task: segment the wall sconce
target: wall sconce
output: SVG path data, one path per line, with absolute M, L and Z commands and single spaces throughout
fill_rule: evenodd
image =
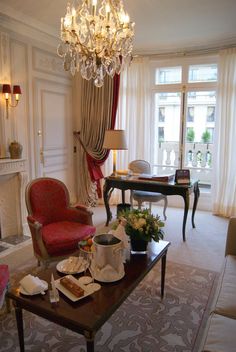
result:
M 21 89 L 19 85 L 14 85 L 13 88 L 13 95 L 15 98 L 15 104 L 11 104 L 9 101 L 9 96 L 11 93 L 11 88 L 10 84 L 3 84 L 2 88 L 2 92 L 4 95 L 4 96 L 6 103 L 6 117 L 8 120 L 8 114 L 9 106 L 11 107 L 15 107 L 17 106 L 19 101 L 19 97 L 21 93 Z

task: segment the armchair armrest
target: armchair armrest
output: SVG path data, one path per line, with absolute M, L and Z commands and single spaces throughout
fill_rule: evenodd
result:
M 36 230 L 40 230 L 38 229 L 42 228 L 42 224 L 36 219 L 32 216 L 30 214 L 27 218 L 29 226 L 31 226 L 35 228 Z
M 231 254 L 236 256 L 236 217 L 231 217 L 229 221 L 227 235 L 225 253 L 225 255 Z
M 93 223 L 92 218 L 93 212 L 90 211 L 87 207 L 80 205 L 75 205 L 77 206 L 66 208 L 68 209 L 63 210 L 63 216 L 61 213 L 61 217 L 65 220 L 71 221 L 75 221 L 79 222 L 83 224 L 91 225 L 92 227 Z

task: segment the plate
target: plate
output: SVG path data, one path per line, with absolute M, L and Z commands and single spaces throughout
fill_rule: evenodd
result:
M 78 279 L 79 284 L 86 285 L 90 284 L 90 282 L 91 284 L 93 280 L 92 277 L 88 276 L 82 276 L 82 277 Z
M 68 275 L 64 277 L 66 277 L 70 278 L 73 281 L 80 287 L 84 290 L 84 295 L 80 297 L 77 297 L 73 294 L 70 291 L 60 284 L 60 282 L 61 278 L 56 280 L 55 279 L 55 284 L 56 288 L 72 301 L 75 302 L 84 298 L 94 293 L 94 290 L 88 289 L 85 284 L 79 283 L 79 282 L 76 278 L 71 275 Z
M 101 285 L 97 283 L 91 283 L 87 285 L 87 288 L 92 291 L 95 292 L 101 289 Z
M 43 289 L 45 290 L 40 290 L 40 291 L 33 294 L 31 294 L 26 291 L 25 290 L 20 284 L 19 289 L 19 290 L 21 294 L 27 295 L 30 296 L 40 294 L 42 292 L 43 292 L 48 289 L 48 283 L 46 281 L 42 280 L 41 280 L 45 288 Z
M 85 271 L 87 265 L 88 265 L 86 260 L 83 260 L 82 264 L 81 265 L 78 270 L 74 271 L 67 271 L 63 270 L 63 267 L 68 263 L 66 262 L 70 259 L 65 259 L 61 261 L 57 264 L 56 269 L 60 272 L 64 274 L 78 274 L 84 271 Z

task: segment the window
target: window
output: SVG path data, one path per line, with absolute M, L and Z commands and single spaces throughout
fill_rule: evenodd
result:
M 215 120 L 215 106 L 208 106 L 207 109 L 207 122 L 214 122 Z
M 156 84 L 167 84 L 180 83 L 181 81 L 182 70 L 181 67 L 173 67 L 167 68 L 163 67 L 165 68 L 160 68 L 156 70 Z
M 214 128 L 207 128 L 206 130 L 209 134 L 209 143 L 213 143 L 214 133 Z
M 216 82 L 217 80 L 217 66 L 216 64 L 212 64 L 210 65 L 193 65 L 189 67 L 189 77 L 188 82 Z
M 200 183 L 204 184 L 211 185 L 212 175 L 212 155 L 214 155 L 214 137 L 216 96 L 217 78 L 217 64 L 213 62 L 209 63 L 209 57 L 207 58 L 201 58 L 201 62 L 208 61 L 206 64 L 189 64 L 190 59 L 183 59 L 183 66 L 176 65 L 164 67 L 162 60 L 161 65 L 158 69 L 158 61 L 155 70 L 155 84 L 153 87 L 153 117 L 154 121 L 153 138 L 151 157 L 153 166 L 157 173 L 172 172 L 178 168 L 186 168 L 190 169 L 191 177 L 198 179 Z M 196 58 L 192 59 L 197 62 Z M 182 60 L 178 59 L 178 63 Z
M 158 142 L 163 142 L 165 140 L 164 131 L 164 127 L 159 127 L 158 130 Z
M 159 107 L 159 122 L 165 122 L 165 107 Z
M 187 121 L 190 122 L 194 122 L 194 108 L 193 106 L 189 106 L 188 108 L 187 115 Z

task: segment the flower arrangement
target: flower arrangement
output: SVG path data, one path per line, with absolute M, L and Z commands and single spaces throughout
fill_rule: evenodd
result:
M 147 209 L 134 209 L 130 210 L 125 210 L 119 214 L 119 220 L 123 225 L 125 227 L 125 231 L 128 236 L 134 238 L 138 240 L 143 240 L 147 242 L 151 242 L 153 240 L 157 242 L 164 237 L 164 233 L 162 229 L 164 227 L 164 223 L 160 219 L 159 215 L 154 215 Z

